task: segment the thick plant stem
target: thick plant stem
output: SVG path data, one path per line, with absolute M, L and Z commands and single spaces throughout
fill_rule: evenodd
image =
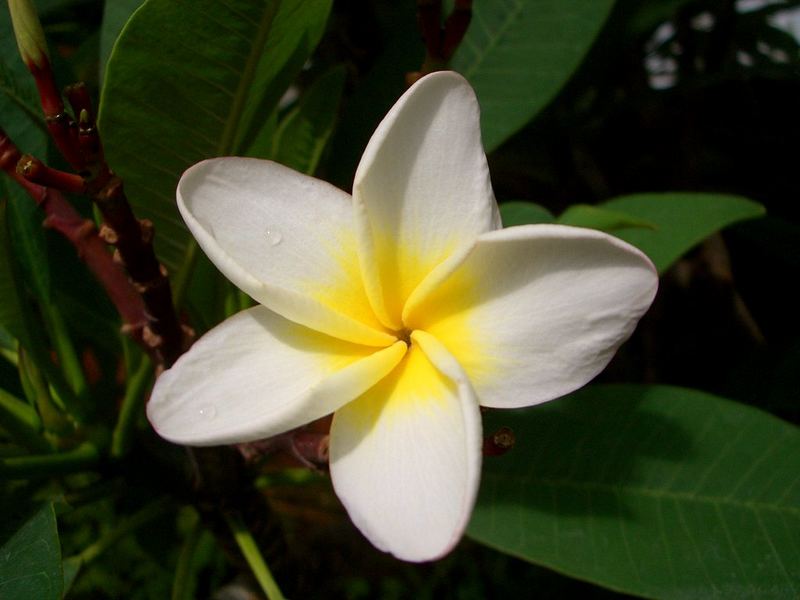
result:
M 105 160 L 87 88 L 82 82 L 69 87 L 66 91 L 75 119 L 67 112 L 57 86 L 48 54 L 46 41 L 36 11 L 30 3 L 10 5 L 14 30 L 23 61 L 35 81 L 48 130 L 56 146 L 79 177 L 49 169 L 29 157 L 18 166 L 18 181 L 38 177 L 43 185 L 25 186 L 40 204 L 61 191 L 74 193 L 82 184 L 84 193 L 95 202 L 103 215 L 104 224 L 100 234 L 105 241 L 117 248 L 116 260 L 127 269 L 131 282 L 143 301 L 145 318 L 144 324 L 135 323 L 139 340 L 145 344 L 159 368 L 168 368 L 188 346 L 190 335 L 185 336 L 174 309 L 166 270 L 156 259 L 152 243 L 153 228 L 150 222 L 136 220 L 124 194 L 121 179 L 114 174 Z M 0 155 L 4 154 L 2 146 L 9 138 L 0 130 Z M 6 144 L 6 149 L 16 151 L 15 146 Z M 4 163 L 3 169 L 11 173 Z
M 455 0 L 452 11 L 443 24 L 442 19 L 442 0 L 417 0 L 417 21 L 426 49 L 426 55 L 422 66 L 419 71 L 408 73 L 406 79 L 409 86 L 421 77 L 435 71 L 446 69 L 449 62 L 463 39 L 471 20 L 472 12 L 472 0 Z
M 64 198 L 59 191 L 44 187 L 30 182 L 16 172 L 16 166 L 21 156 L 19 151 L 7 135 L 0 128 L 0 167 L 27 191 L 33 200 L 41 207 L 45 214 L 44 225 L 56 230 L 71 242 L 82 259 L 87 265 L 103 287 L 122 318 L 124 326 L 136 341 L 142 342 L 142 329 L 147 320 L 144 304 L 141 298 L 118 265 L 114 263 L 92 222 L 82 217 Z
M 84 84 L 80 83 L 68 87 L 66 93 L 75 116 L 75 120 L 65 110 L 48 60 L 45 55 L 39 62 L 25 62 L 35 80 L 50 134 L 62 154 L 78 176 L 50 169 L 31 157 L 25 157 L 19 166 L 20 174 L 34 182 L 55 187 L 49 188 L 72 193 L 81 192 L 93 201 L 102 214 L 103 224 L 100 234 L 104 241 L 116 248 L 115 260 L 124 266 L 134 287 L 143 300 L 146 318 L 140 337 L 159 368 L 169 368 L 188 346 L 190 335 L 185 334 L 173 306 L 172 294 L 166 269 L 156 258 L 153 246 L 153 226 L 150 221 L 136 219 L 125 195 L 122 181 L 111 169 L 105 159 L 88 92 Z
M 173 306 L 172 292 L 166 268 L 158 262 L 153 245 L 154 228 L 150 221 L 136 219 L 125 194 L 122 179 L 113 172 L 105 159 L 102 144 L 93 114 L 89 95 L 84 84 L 79 83 L 68 87 L 66 92 L 77 118 L 77 133 L 71 153 L 80 156 L 79 161 L 73 161 L 65 154 L 75 170 L 84 178 L 84 194 L 91 199 L 101 212 L 104 221 L 99 235 L 118 250 L 115 259 L 125 267 L 132 283 L 144 301 L 148 321 L 142 333 L 144 342 L 150 346 L 151 352 L 159 366 L 167 368 L 185 351 L 184 334 Z
M 227 514 L 226 521 L 237 544 L 252 570 L 259 584 L 269 600 L 285 600 L 285 599 L 261 553 L 251 533 L 238 515 Z

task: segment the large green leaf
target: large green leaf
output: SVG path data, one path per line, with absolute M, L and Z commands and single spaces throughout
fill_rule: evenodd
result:
M 104 72 L 106 63 L 111 53 L 113 46 L 123 27 L 136 9 L 141 6 L 144 0 L 105 0 L 103 8 L 103 16 L 100 29 L 99 52 L 101 74 Z
M 0 124 L 7 133 L 21 148 L 23 152 L 34 153 L 43 158 L 44 147 L 39 143 L 33 147 L 28 147 L 28 135 L 37 130 L 42 137 L 47 130 L 38 102 L 36 89 L 32 78 L 27 71 L 18 53 L 8 11 L 0 11 Z
M 499 208 L 502 222 L 504 227 L 532 224 L 552 223 L 556 220 L 550 211 L 541 205 L 529 202 L 517 201 L 511 201 L 500 204 Z
M 110 164 L 124 179 L 128 195 L 138 215 L 153 220 L 157 230 L 156 247 L 162 260 L 172 268 L 179 266 L 191 239 L 176 211 L 174 196 L 177 179 L 186 168 L 204 158 L 251 152 L 261 125 L 267 119 L 284 90 L 321 36 L 330 7 L 330 0 L 243 0 L 239 2 L 215 0 L 147 0 L 126 24 L 108 61 L 100 111 L 100 123 Z
M 503 0 L 492 2 L 475 2 L 473 8 L 473 18 L 467 33 L 452 61 L 452 67 L 463 74 L 474 86 L 481 104 L 483 140 L 487 151 L 491 151 L 530 120 L 549 103 L 576 69 L 594 41 L 613 5 L 613 0 Z
M 311 175 L 315 172 L 332 132 L 345 82 L 346 72 L 344 67 L 337 67 L 318 78 L 305 93 L 296 107 L 289 112 L 279 126 L 275 134 L 273 146 L 273 159 L 304 173 Z
M 5 181 L 9 199 L 8 212 L 7 216 L 14 255 L 21 265 L 25 280 L 37 299 L 43 302 L 51 302 L 51 280 L 44 229 L 42 225 L 44 214 L 23 189 L 11 182 Z M 0 183 L 0 191 L 4 187 Z
M 0 125 L 23 153 L 28 153 L 46 161 L 47 134 L 33 79 L 19 56 L 8 11 L 0 11 L 0 85 Z M 50 296 L 50 273 L 46 255 L 45 233 L 41 225 L 44 215 L 23 189 L 4 175 L 0 175 L 4 180 L 0 185 L 0 193 L 9 199 L 6 217 L 13 244 L 13 255 L 21 266 L 26 280 L 38 298 L 46 302 Z
M 645 228 L 653 230 L 657 228 L 655 224 L 628 214 L 611 210 L 607 208 L 583 204 L 575 204 L 568 207 L 557 219 L 557 223 L 565 225 L 597 229 L 603 231 L 615 231 L 628 228 Z
M 15 271 L 15 266 L 12 262 L 11 245 L 7 221 L 8 207 L 8 201 L 4 196 L 5 191 L 3 182 L 0 182 L 0 326 L 4 327 L 16 338 L 26 340 L 27 336 Z
M 599 206 L 653 224 L 656 228 L 627 228 L 614 230 L 614 235 L 631 243 L 646 253 L 655 264 L 659 272 L 663 272 L 685 253 L 709 235 L 735 222 L 764 215 L 764 207 L 743 197 L 721 194 L 668 192 L 640 194 L 619 197 L 604 203 Z
M 708 236 L 738 221 L 762 216 L 765 212 L 762 205 L 742 197 L 722 194 L 668 192 L 636 194 L 615 198 L 595 206 L 579 204 L 570 206 L 556 219 L 545 208 L 535 203 L 523 202 L 509 202 L 501 205 L 500 210 L 504 226 L 543 223 L 557 223 L 566 225 L 588 227 L 606 231 L 638 247 L 650 257 L 660 273 L 664 272 L 680 257 Z
M 3 510 L 3 525 L 0 540 L 2 547 L 0 551 L 0 598 L 7 600 L 60 600 L 62 596 L 63 580 L 61 565 L 60 547 L 53 504 L 48 502 L 26 520 L 19 523 L 7 510 Z M 18 529 L 13 529 L 15 525 L 20 525 Z M 14 510 L 13 506 L 6 509 Z
M 510 412 L 496 411 L 486 416 L 487 432 L 505 424 L 515 431 L 517 444 L 506 456 L 486 459 L 480 496 L 468 532 L 473 538 L 500 550 L 577 577 L 630 593 L 659 598 L 797 598 L 800 590 L 800 433 L 799 429 L 758 410 L 694 390 L 664 386 L 594 386 L 560 400 L 536 408 Z

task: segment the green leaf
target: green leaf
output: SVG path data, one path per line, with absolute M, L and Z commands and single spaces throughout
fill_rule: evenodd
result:
M 258 70 L 254 88 L 263 89 L 262 93 L 253 96 L 245 107 L 235 146 L 248 156 L 266 158 L 272 143 L 272 125 L 266 117 L 272 114 L 288 88 L 300 72 L 317 46 L 324 32 L 332 6 L 332 0 L 282 0 L 269 33 L 269 38 Z
M 151 219 L 157 227 L 156 247 L 160 257 L 173 271 L 181 264 L 191 238 L 177 212 L 174 197 L 175 186 L 183 170 L 207 157 L 248 153 L 259 128 L 273 110 L 286 86 L 308 57 L 311 45 L 317 43 L 330 9 L 330 0 L 289 0 L 281 2 L 266 0 L 175 2 L 171 0 L 148 0 L 127 23 L 108 61 L 99 118 L 109 162 L 124 179 L 128 196 L 138 216 Z
M 0 387 L 0 427 L 15 442 L 33 452 L 50 452 L 52 448 L 45 438 L 40 435 L 42 430 L 42 422 L 36 411 L 26 402 L 17 398 L 4 389 Z
M 500 411 L 487 414 L 486 431 L 510 425 L 518 442 L 506 456 L 486 459 L 480 496 L 468 531 L 473 538 L 500 550 L 573 576 L 624 592 L 657 598 L 796 598 L 800 592 L 800 433 L 799 429 L 759 410 L 698 391 L 666 386 L 593 386 L 563 399 L 524 411 Z
M 504 227 L 508 227 L 520 225 L 546 223 L 552 223 L 556 220 L 551 212 L 544 207 L 534 203 L 519 201 L 511 201 L 500 204 L 499 208 L 502 222 Z
M 11 517 L 7 511 L 3 511 L 2 551 L 0 549 L 0 597 L 6 600 L 29 600 L 33 598 L 44 600 L 61 600 L 63 580 L 59 542 L 54 509 L 52 503 L 47 503 L 26 520 L 20 521 Z M 21 525 L 18 529 L 13 530 L 16 525 Z
M 341 66 L 333 69 L 318 78 L 302 97 L 298 105 L 287 114 L 275 133 L 273 159 L 301 172 L 311 175 L 315 172 L 334 127 L 346 76 L 346 70 Z
M 0 11 L 0 93 L 0 113 L 2 120 L 0 124 L 21 152 L 31 154 L 46 160 L 47 142 L 47 133 L 33 80 L 19 56 L 8 11 Z M 6 216 L 13 246 L 13 255 L 18 261 L 26 281 L 39 300 L 50 301 L 50 273 L 46 255 L 45 233 L 41 225 L 44 215 L 23 189 L 4 175 L 0 175 L 0 195 L 6 196 L 9 200 Z
M 12 261 L 11 245 L 7 222 L 8 202 L 3 196 L 3 185 L 0 183 L 0 324 L 9 331 L 12 335 L 26 344 L 28 339 L 19 291 L 16 281 L 15 266 Z
M 63 588 L 65 593 L 69 591 L 78 575 L 81 567 L 81 562 L 79 557 L 69 557 L 63 561 L 62 566 L 64 579 Z
M 613 199 L 600 205 L 602 209 L 628 215 L 654 224 L 656 229 L 631 228 L 615 230 L 614 235 L 638 247 L 650 257 L 661 274 L 669 268 L 675 261 L 705 238 L 719 230 L 738 221 L 761 216 L 765 213 L 762 205 L 742 197 L 722 194 L 668 192 L 630 195 Z
M 100 28 L 99 55 L 99 62 L 102 75 L 114 44 L 123 28 L 125 24 L 136 9 L 143 4 L 144 0 L 106 0 L 104 3 L 103 16 Z
M 5 185 L 10 201 L 8 207 L 7 216 L 13 254 L 18 260 L 25 280 L 36 298 L 43 303 L 49 303 L 51 299 L 51 281 L 45 234 L 42 224 L 44 217 L 43 212 L 21 187 L 12 182 L 5 180 Z
M 46 127 L 40 106 L 35 84 L 20 57 L 8 11 L 3 9 L 0 13 L 0 115 L 2 115 L 2 127 L 23 152 L 32 153 L 44 159 Z
M 491 151 L 528 122 L 551 101 L 582 61 L 603 25 L 613 5 L 613 0 L 511 0 L 503 2 L 474 2 L 472 22 L 452 62 L 452 67 L 463 74 L 474 86 L 481 105 L 483 140 L 487 151 Z
M 586 204 L 577 204 L 569 207 L 556 219 L 559 224 L 596 229 L 604 231 L 613 231 L 625 228 L 645 228 L 653 230 L 657 229 L 656 225 L 648 221 L 634 217 L 624 213 Z

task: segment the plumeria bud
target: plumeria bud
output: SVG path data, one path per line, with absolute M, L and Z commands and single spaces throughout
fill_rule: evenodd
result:
M 49 62 L 46 41 L 36 9 L 31 0 L 8 0 L 9 8 L 17 43 L 23 60 L 29 68 L 34 65 L 42 70 Z

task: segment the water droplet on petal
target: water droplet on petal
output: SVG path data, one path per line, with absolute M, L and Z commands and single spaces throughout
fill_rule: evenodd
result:
M 212 405 L 204 405 L 198 408 L 198 414 L 202 417 L 206 419 L 213 419 L 216 415 L 216 408 Z
M 266 230 L 266 236 L 267 240 L 271 246 L 276 246 L 282 241 L 282 237 L 281 233 L 275 230 Z

